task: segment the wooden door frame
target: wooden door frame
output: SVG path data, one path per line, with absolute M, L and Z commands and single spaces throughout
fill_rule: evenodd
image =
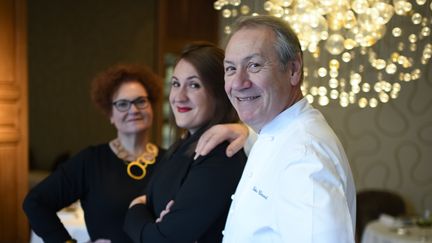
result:
M 29 229 L 27 220 L 22 209 L 22 202 L 28 190 L 28 112 L 27 35 L 27 17 L 26 0 L 1 0 L 0 3 L 0 42 L 0 101 L 0 199 L 0 242 L 28 242 L 29 234 Z

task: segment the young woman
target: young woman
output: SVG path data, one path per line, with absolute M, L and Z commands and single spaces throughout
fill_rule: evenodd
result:
M 169 99 L 171 107 L 177 126 L 186 130 L 185 136 L 176 143 L 170 147 L 166 155 L 156 168 L 156 173 L 150 182 L 147 194 L 134 200 L 126 217 L 125 230 L 134 242 L 221 242 L 223 229 L 231 199 L 241 175 L 246 159 L 245 155 L 242 150 L 229 158 L 224 154 L 228 143 L 223 143 L 208 154 L 194 159 L 194 151 L 200 136 L 210 127 L 215 124 L 236 122 L 238 118 L 225 93 L 224 88 L 223 50 L 209 43 L 195 43 L 185 48 L 175 66 L 171 82 L 171 87 Z

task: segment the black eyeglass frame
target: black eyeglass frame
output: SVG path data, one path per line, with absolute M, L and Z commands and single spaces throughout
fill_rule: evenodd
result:
M 121 99 L 112 102 L 112 105 L 115 107 L 117 111 L 121 112 L 125 112 L 129 111 L 132 105 L 135 105 L 136 108 L 140 110 L 146 109 L 150 104 L 150 100 L 149 102 L 148 96 L 140 96 L 133 100 Z M 122 103 L 126 105 L 126 106 L 123 107 L 118 104 Z M 139 102 L 144 101 L 141 103 Z

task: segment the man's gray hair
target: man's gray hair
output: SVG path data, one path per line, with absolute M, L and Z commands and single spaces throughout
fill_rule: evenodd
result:
M 232 27 L 232 31 L 226 40 L 228 40 L 239 30 L 244 28 L 255 27 L 267 27 L 271 29 L 275 34 L 276 38 L 276 42 L 274 44 L 281 65 L 284 70 L 287 68 L 288 62 L 295 59 L 298 53 L 302 59 L 303 55 L 299 39 L 287 22 L 279 18 L 271 16 L 265 15 L 260 15 L 258 16 L 245 16 L 238 18 Z

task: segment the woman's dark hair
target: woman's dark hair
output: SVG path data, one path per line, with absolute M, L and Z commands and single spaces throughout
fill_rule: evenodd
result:
M 237 114 L 234 108 L 231 104 L 224 90 L 224 68 L 223 64 L 224 58 L 224 50 L 209 42 L 200 41 L 198 42 L 194 42 L 186 46 L 182 51 L 175 65 L 181 60 L 184 60 L 191 64 L 197 71 L 203 85 L 209 96 L 210 101 L 215 103 L 214 113 L 211 120 L 207 125 L 207 128 L 216 124 L 237 122 L 239 119 Z
M 148 68 L 142 65 L 124 64 L 118 64 L 107 69 L 98 74 L 92 81 L 91 86 L 91 98 L 94 103 L 105 115 L 110 116 L 112 113 L 112 104 L 114 95 L 122 84 L 129 82 L 138 82 L 145 88 L 148 94 L 148 98 L 154 108 L 160 97 L 162 95 L 159 77 Z

